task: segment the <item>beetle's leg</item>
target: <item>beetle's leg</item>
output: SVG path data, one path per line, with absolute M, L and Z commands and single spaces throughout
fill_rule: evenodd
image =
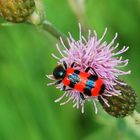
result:
M 71 68 L 73 68 L 76 63 L 77 62 L 73 62 L 71 65 Z
M 99 102 L 103 105 L 106 105 L 104 101 L 101 97 L 102 96 L 98 96 L 98 98 Z
M 66 90 L 66 86 L 65 85 L 62 87 L 62 91 L 65 91 Z
M 63 80 L 58 80 L 60 81 L 56 81 L 55 84 L 56 85 L 60 84 L 62 81 Z
M 63 61 L 64 68 L 67 69 L 67 65 L 65 61 Z
M 69 91 L 73 89 L 66 89 L 66 88 L 65 84 L 62 89 L 62 91 Z
M 63 81 L 61 80 L 58 81 L 50 83 L 47 84 L 47 86 L 53 85 L 57 85 L 61 83 Z
M 91 67 L 87 67 L 85 71 L 86 72 L 88 72 L 91 68 L 92 70 L 97 77 L 98 77 L 98 76 L 95 70 Z
M 80 97 L 83 99 L 81 100 L 85 100 L 85 99 L 84 95 L 80 92 Z

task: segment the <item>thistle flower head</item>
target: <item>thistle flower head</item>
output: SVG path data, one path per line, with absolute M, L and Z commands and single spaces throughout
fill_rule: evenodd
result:
M 35 8 L 35 4 L 34 0 L 0 0 L 0 15 L 6 19 L 8 21 L 16 23 L 22 22 L 26 20 L 28 16 L 29 17 L 32 14 Z
M 121 54 L 122 54 L 128 50 L 128 49 L 129 48 L 124 46 L 121 50 L 117 51 L 119 46 L 119 44 L 114 45 L 114 43 L 117 37 L 117 33 L 116 32 L 115 36 L 110 43 L 105 42 L 107 41 L 102 41 L 107 32 L 106 28 L 101 38 L 98 38 L 97 34 L 94 30 L 94 32 L 89 31 L 87 38 L 83 37 L 81 33 L 81 26 L 79 25 L 80 30 L 79 34 L 79 38 L 77 41 L 73 38 L 71 34 L 69 32 L 69 36 L 68 40 L 69 48 L 67 48 L 64 44 L 63 40 L 60 38 L 61 43 L 63 47 L 61 50 L 58 44 L 56 46 L 58 51 L 62 57 L 63 58 L 58 58 L 56 55 L 52 54 L 52 56 L 58 60 L 58 64 L 62 64 L 64 60 L 67 64 L 69 68 L 74 61 L 77 64 L 73 67 L 78 70 L 83 71 L 88 67 L 92 67 L 96 72 L 98 76 L 102 78 L 106 87 L 104 93 L 100 96 L 106 105 L 109 106 L 108 102 L 107 101 L 104 97 L 105 96 L 120 95 L 120 90 L 116 89 L 114 86 L 118 84 L 122 85 L 126 84 L 118 80 L 118 76 L 130 74 L 130 71 L 125 72 L 125 71 L 118 69 L 121 67 L 125 67 L 128 63 L 128 58 L 127 60 L 123 60 L 121 56 L 117 56 Z M 97 113 L 97 109 L 95 101 L 99 100 L 98 99 L 97 97 L 87 96 L 85 94 L 85 100 L 82 100 L 78 91 L 74 89 L 70 91 L 66 91 L 59 99 L 55 100 L 55 102 L 59 102 L 65 96 L 69 99 L 59 105 L 63 105 L 70 101 L 73 101 L 74 103 L 73 107 L 75 107 L 79 108 L 81 104 L 82 108 L 82 114 L 84 111 L 84 107 L 85 101 L 92 101 L 94 105 L 95 109 L 96 114 Z M 62 89 L 63 85 L 62 83 L 58 85 L 57 84 L 57 88 Z M 54 80 L 52 76 L 50 75 L 47 77 Z M 88 73 L 95 74 L 92 70 Z

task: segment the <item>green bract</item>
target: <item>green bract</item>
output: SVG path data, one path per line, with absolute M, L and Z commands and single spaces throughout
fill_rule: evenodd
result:
M 106 112 L 111 115 L 118 118 L 121 118 L 132 114 L 135 108 L 137 102 L 136 98 L 137 99 L 136 95 L 133 89 L 128 85 L 122 85 L 120 86 L 119 84 L 115 86 L 116 89 L 121 91 L 121 95 L 108 97 L 106 96 L 104 96 L 104 99 L 106 99 L 109 105 L 108 107 L 107 104 L 105 104 L 100 98 L 99 101 L 103 107 Z

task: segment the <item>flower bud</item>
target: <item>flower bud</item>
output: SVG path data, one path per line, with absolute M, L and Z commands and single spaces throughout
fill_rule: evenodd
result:
M 35 8 L 35 4 L 34 0 L 0 0 L 0 15 L 6 19 L 6 20 L 11 22 L 18 23 L 26 21 L 26 20 L 33 12 Z
M 120 118 L 127 116 L 132 114 L 135 108 L 137 102 L 136 101 L 137 98 L 136 97 L 135 91 L 128 85 L 121 85 L 119 84 L 115 86 L 115 90 L 116 89 L 121 91 L 121 95 L 116 96 L 112 96 L 108 97 L 109 96 L 103 96 L 103 98 L 107 100 L 108 104 L 108 105 L 103 101 L 101 97 L 98 98 L 104 110 L 109 114 L 115 117 Z

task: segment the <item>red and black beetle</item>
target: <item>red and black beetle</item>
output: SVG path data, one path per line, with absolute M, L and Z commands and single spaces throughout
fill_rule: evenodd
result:
M 105 85 L 103 79 L 99 77 L 98 76 L 94 69 L 91 67 L 87 67 L 85 71 L 80 71 L 73 68 L 75 63 L 75 62 L 72 63 L 70 68 L 68 68 L 66 63 L 64 60 L 63 65 L 64 66 L 60 65 L 58 66 L 54 69 L 53 74 L 54 78 L 57 80 L 59 80 L 54 84 L 58 84 L 63 83 L 64 85 L 62 90 L 65 91 L 75 89 L 78 91 L 79 91 L 81 97 L 84 101 L 84 95 L 90 96 L 97 97 L 103 93 L 105 89 Z M 94 75 L 89 73 L 89 70 L 92 69 L 94 73 Z M 69 89 L 66 89 L 66 87 L 69 87 Z

